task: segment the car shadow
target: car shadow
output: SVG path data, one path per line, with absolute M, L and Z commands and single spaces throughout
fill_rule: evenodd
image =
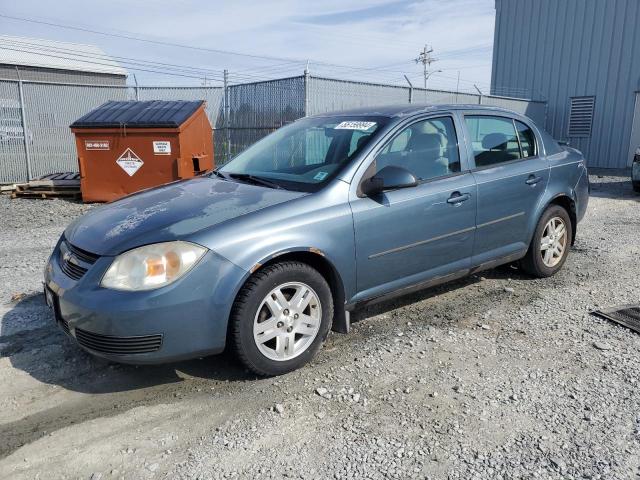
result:
M 223 382 L 243 382 L 253 380 L 257 377 L 242 367 L 231 353 L 225 352 L 219 355 L 192 360 L 158 365 L 133 365 L 119 364 L 95 357 L 84 351 L 55 324 L 52 313 L 46 305 L 42 294 L 35 294 L 22 299 L 6 310 L 0 321 L 0 358 L 7 356 L 13 368 L 23 371 L 41 383 L 60 386 L 68 390 L 88 394 L 105 394 L 141 390 L 174 384 L 173 394 L 179 393 L 179 385 L 187 379 L 196 379 L 207 385 Z M 510 266 L 503 266 L 439 286 L 430 288 L 357 309 L 351 316 L 354 322 L 409 305 L 454 290 L 459 289 L 480 281 L 484 278 L 525 280 L 529 278 Z
M 393 298 L 357 308 L 351 315 L 351 321 L 354 323 L 401 308 L 453 291 L 466 288 L 471 285 L 490 279 L 495 280 L 506 280 L 529 281 L 536 279 L 524 273 L 512 264 L 506 264 L 490 270 L 485 270 L 460 279 Z
M 6 357 L 14 369 L 24 372 L 43 385 L 12 390 L 10 383 L 3 385 L 3 394 L 14 403 L 24 404 L 14 420 L 0 424 L 0 460 L 22 446 L 32 442 L 53 431 L 97 418 L 113 416 L 136 407 L 175 403 L 190 398 L 222 394 L 245 381 L 254 381 L 258 378 L 241 367 L 228 353 L 220 355 L 170 364 L 137 366 L 112 363 L 92 356 L 84 351 L 54 323 L 53 315 L 45 304 L 42 294 L 28 296 L 13 305 L 0 305 L 0 357 Z M 5 372 L 8 383 L 21 377 L 13 372 Z M 60 397 L 58 387 L 64 388 L 67 393 Z M 24 381 L 16 384 L 24 386 Z
M 95 357 L 84 351 L 55 324 L 52 313 L 45 304 L 43 295 L 39 294 L 24 298 L 5 311 L 1 319 L 0 342 L 0 357 L 8 357 L 12 366 L 28 374 L 35 379 L 46 384 L 57 385 L 72 391 L 91 394 L 123 392 L 183 382 L 185 378 L 197 378 L 223 382 L 230 381 L 244 381 L 255 377 L 242 368 L 227 354 L 187 361 L 160 365 L 146 365 L 142 366 L 118 364 Z

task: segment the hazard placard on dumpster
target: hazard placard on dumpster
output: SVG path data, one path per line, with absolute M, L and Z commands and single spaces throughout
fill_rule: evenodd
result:
M 136 154 L 128 147 L 124 152 L 116 161 L 116 162 L 129 176 L 133 176 L 142 166 L 144 163 L 140 157 Z

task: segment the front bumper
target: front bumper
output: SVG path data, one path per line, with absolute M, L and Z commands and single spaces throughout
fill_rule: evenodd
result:
M 57 320 L 62 329 L 84 349 L 97 356 L 124 363 L 162 363 L 198 357 L 221 352 L 225 346 L 228 318 L 237 290 L 248 273 L 210 250 L 194 268 L 174 283 L 155 290 L 136 292 L 110 290 L 99 286 L 100 280 L 114 257 L 99 257 L 77 281 L 72 278 L 60 268 L 60 241 L 45 268 L 45 289 L 49 290 Z

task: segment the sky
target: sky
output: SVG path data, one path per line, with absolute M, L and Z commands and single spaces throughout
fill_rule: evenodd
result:
M 2 2 L 0 13 L 0 34 L 94 44 L 117 59 L 142 85 L 197 84 L 220 84 L 224 68 L 228 70 L 230 82 L 237 83 L 277 77 L 301 75 L 308 64 L 310 73 L 321 76 L 406 85 L 405 73 L 416 87 L 423 84 L 422 66 L 414 61 L 426 43 L 434 50 L 428 87 L 472 92 L 476 85 L 485 93 L 489 93 L 495 9 L 493 0 L 404 0 L 382 1 L 328 0 L 319 1 L 287 0 L 262 1 L 132 0 L 90 1 L 58 0 L 54 2 L 22 0 L 18 2 Z M 5 16 L 18 17 L 32 21 L 12 19 Z

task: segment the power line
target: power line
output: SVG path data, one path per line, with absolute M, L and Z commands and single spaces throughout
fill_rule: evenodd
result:
M 165 46 L 169 46 L 209 52 L 214 53 L 247 57 L 257 59 L 267 59 L 281 61 L 300 62 L 300 60 L 289 59 L 278 57 L 265 56 L 256 54 L 250 54 L 203 47 L 194 46 L 183 44 L 159 40 L 154 40 L 138 37 L 131 34 L 122 34 L 110 33 L 93 29 L 62 24 L 58 23 L 32 19 L 2 14 L 0 14 L 0 18 L 5 18 L 13 20 L 39 24 L 59 28 L 67 29 L 100 35 L 125 39 Z
M 288 64 L 301 66 L 307 63 L 307 60 L 254 54 L 204 47 L 183 44 L 161 40 L 154 40 L 140 37 L 128 32 L 122 34 L 105 32 L 92 28 L 67 25 L 51 21 L 47 21 L 9 15 L 4 14 L 0 14 L 0 18 L 6 18 L 12 20 L 45 25 L 53 27 L 85 32 L 104 36 L 120 38 L 153 44 L 215 53 L 224 55 L 237 56 L 262 60 L 269 60 L 281 62 Z M 374 72 L 386 71 L 400 75 L 406 73 L 406 71 L 394 70 L 387 70 L 374 67 L 357 67 L 320 61 L 311 61 L 310 63 L 316 66 L 335 68 L 355 72 L 376 71 Z M 450 51 L 454 56 L 459 51 Z M 480 47 L 471 47 L 475 49 Z
M 240 69 L 235 73 L 230 73 L 230 78 L 241 81 L 252 81 L 263 80 L 267 77 L 272 77 L 288 71 L 288 77 L 294 69 L 301 68 L 308 63 L 323 75 L 331 76 L 331 71 L 343 75 L 350 73 L 357 74 L 358 78 L 365 76 L 399 84 L 403 82 L 402 77 L 409 69 L 399 70 L 388 68 L 410 63 L 410 60 L 374 67 L 361 67 L 318 61 L 253 54 L 177 43 L 161 40 L 154 40 L 137 36 L 129 32 L 119 33 L 111 33 L 87 27 L 83 27 L 36 19 L 0 14 L 0 18 L 5 18 L 17 21 L 40 24 L 58 28 L 74 30 L 111 37 L 120 38 L 152 44 L 209 52 L 225 55 L 244 57 L 264 61 L 276 61 L 280 63 L 261 67 Z M 131 70 L 201 79 L 205 76 L 219 81 L 223 71 L 204 68 L 138 59 L 131 57 L 112 57 L 127 65 Z M 491 47 L 491 43 L 443 52 L 438 58 L 448 59 L 465 55 Z M 155 69 L 169 69 L 171 73 Z
M 65 57 L 60 57 L 85 62 L 84 58 L 103 60 L 107 61 L 112 60 L 118 60 L 122 63 L 132 63 L 130 64 L 152 67 L 169 67 L 170 70 L 176 69 L 186 73 L 203 73 L 222 74 L 222 70 L 212 70 L 208 69 L 142 59 L 131 57 L 126 57 L 88 52 L 81 50 L 77 50 L 51 45 L 44 45 L 22 41 L 8 40 L 0 37 L 0 48 L 9 49 L 28 49 L 20 51 L 46 56 L 51 53 L 54 54 L 65 55 Z M 115 66 L 119 66 L 117 62 L 112 62 L 106 65 Z
M 129 57 L 116 56 L 94 53 L 51 45 L 45 45 L 33 43 L 27 41 L 9 40 L 0 38 L 0 49 L 36 54 L 46 57 L 78 61 L 90 64 L 108 66 L 118 66 L 110 60 L 118 60 L 123 65 L 132 70 L 164 74 L 179 73 L 188 78 L 193 78 L 222 81 L 223 71 L 200 67 L 196 67 Z M 234 78 L 245 81 L 265 78 L 261 76 L 246 74 L 233 74 Z M 164 70 L 155 70 L 160 68 Z

